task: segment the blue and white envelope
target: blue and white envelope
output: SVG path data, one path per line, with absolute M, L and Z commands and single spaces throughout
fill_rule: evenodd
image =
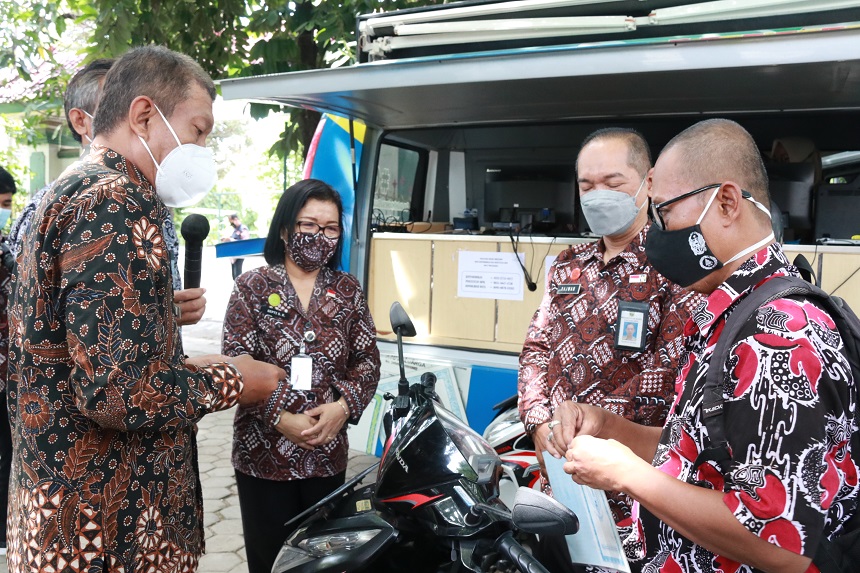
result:
M 612 569 L 625 573 L 630 573 L 630 568 L 623 549 L 605 493 L 599 490 L 577 484 L 563 469 L 565 458 L 557 459 L 547 452 L 544 452 L 544 459 L 549 480 L 554 498 L 572 510 L 577 515 L 580 525 L 579 531 L 575 534 L 565 536 L 572 562 Z

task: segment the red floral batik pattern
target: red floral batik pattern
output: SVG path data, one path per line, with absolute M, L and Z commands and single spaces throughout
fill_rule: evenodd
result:
M 726 319 L 744 296 L 770 277 L 796 273 L 777 243 L 756 253 L 706 299 L 686 327 L 689 353 L 682 359 L 675 402 L 667 419 L 654 462 L 660 470 L 681 480 L 724 493 L 723 501 L 739 522 L 758 537 L 789 550 L 812 558 L 821 539 L 841 535 L 846 520 L 858 511 L 857 425 L 855 415 L 856 396 L 850 368 L 841 351 L 844 343 L 833 321 L 816 302 L 800 298 L 781 298 L 764 305 L 740 333 L 724 364 L 711 364 L 712 355 Z M 670 571 L 716 571 L 750 573 L 756 570 L 706 550 L 656 518 L 643 507 L 633 508 L 637 517 L 631 537 L 625 541 L 628 558 L 645 572 Z M 699 453 L 711 444 L 702 416 L 703 385 L 709 368 L 725 369 L 723 422 L 732 457 L 730 475 L 724 476 L 712 461 L 693 469 Z

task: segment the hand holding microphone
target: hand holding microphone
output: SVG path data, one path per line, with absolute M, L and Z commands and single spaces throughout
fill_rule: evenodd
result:
M 203 243 L 209 233 L 210 227 L 208 219 L 201 214 L 190 214 L 183 221 L 181 227 L 181 234 L 185 242 L 184 288 L 193 289 L 200 287 L 202 264 L 202 251 Z
M 208 235 L 210 226 L 208 220 L 203 215 L 191 214 L 186 217 L 181 226 L 180 232 L 185 242 L 184 289 L 174 293 L 174 301 L 179 309 L 179 315 L 177 321 L 180 326 L 195 324 L 201 319 L 205 311 L 206 300 L 203 296 L 205 289 L 200 288 L 202 265 L 202 249 L 204 240 Z
M 193 289 L 185 289 L 174 292 L 174 304 L 178 307 L 179 311 L 177 319 L 178 326 L 185 326 L 195 324 L 199 322 L 205 312 L 207 299 L 203 296 L 207 289 L 199 288 Z

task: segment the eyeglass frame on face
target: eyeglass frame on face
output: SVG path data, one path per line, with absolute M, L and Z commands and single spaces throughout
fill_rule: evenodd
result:
M 307 234 L 315 235 L 321 232 L 329 239 L 339 239 L 342 233 L 343 232 L 339 224 L 322 226 L 312 221 L 296 221 L 295 226 L 300 232 Z M 333 231 L 334 235 L 328 233 L 329 229 Z
M 724 183 L 716 183 L 707 185 L 685 193 L 671 199 L 655 204 L 649 196 L 648 218 L 655 225 L 662 230 L 666 230 L 666 225 L 660 212 L 660 210 L 671 204 L 675 203 L 687 198 L 703 192 L 721 187 Z M 742 198 L 747 199 L 753 198 L 751 194 L 741 188 Z

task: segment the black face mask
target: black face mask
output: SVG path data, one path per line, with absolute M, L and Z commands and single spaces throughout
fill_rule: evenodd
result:
M 681 229 L 669 231 L 661 228 L 656 224 L 652 224 L 649 230 L 645 245 L 646 256 L 654 268 L 669 280 L 685 288 L 703 279 L 713 272 L 720 269 L 724 266 L 710 250 L 704 237 L 700 224 L 719 191 L 719 186 L 707 203 L 696 224 Z M 773 240 L 774 236 L 771 232 L 767 237 L 738 253 L 724 264 L 729 264 L 759 249 Z M 769 211 L 756 201 L 747 193 L 744 197 L 770 217 Z
M 646 256 L 654 268 L 669 280 L 683 287 L 688 287 L 724 266 L 710 250 L 704 238 L 700 225 L 695 225 L 672 231 L 661 229 L 656 225 L 652 225 L 649 229 L 645 245 Z

